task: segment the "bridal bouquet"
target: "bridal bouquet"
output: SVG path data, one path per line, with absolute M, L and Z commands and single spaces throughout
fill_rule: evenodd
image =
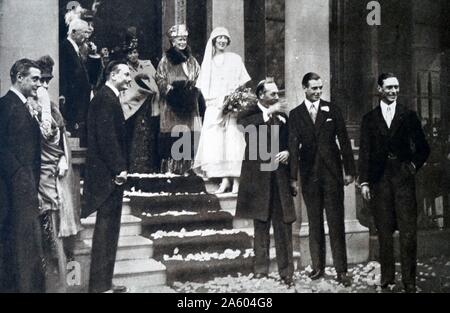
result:
M 257 102 L 257 98 L 255 94 L 251 90 L 250 88 L 246 88 L 243 86 L 237 88 L 234 92 L 224 98 L 224 107 L 222 112 L 224 116 L 231 113 L 237 113 L 243 108 L 249 105 Z

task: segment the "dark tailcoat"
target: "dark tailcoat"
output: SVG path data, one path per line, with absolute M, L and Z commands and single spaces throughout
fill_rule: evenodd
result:
M 40 140 L 40 130 L 37 121 L 33 119 L 26 106 L 17 95 L 10 91 L 0 100 L 0 237 L 0 290 L 15 292 L 44 292 L 40 239 L 38 189 L 40 174 L 41 155 Z
M 420 121 L 415 112 L 408 109 L 399 103 L 396 108 L 395 115 L 389 130 L 383 117 L 381 107 L 379 106 L 365 115 L 362 120 L 361 129 L 359 160 L 359 179 L 360 183 L 366 182 L 370 184 L 379 182 L 384 172 L 389 153 L 395 155 L 400 162 L 406 163 L 413 162 L 417 171 L 421 168 L 427 159 L 430 152 L 430 149 L 422 129 Z
M 254 268 L 255 273 L 267 274 L 269 270 L 270 259 L 269 255 L 270 241 L 270 228 L 273 224 L 278 270 L 281 278 L 291 278 L 294 270 L 293 259 L 292 232 L 292 223 L 297 219 L 289 186 L 289 166 L 280 163 L 270 169 L 261 168 L 262 165 L 267 165 L 271 162 L 263 159 L 268 150 L 275 158 L 276 152 L 271 150 L 272 140 L 276 141 L 274 146 L 280 151 L 288 151 L 288 128 L 286 115 L 280 114 L 284 118 L 286 123 L 281 122 L 276 116 L 264 122 L 263 114 L 259 106 L 255 105 L 247 108 L 238 114 L 237 122 L 241 126 L 248 129 L 253 128 L 254 132 L 250 133 L 245 131 L 246 149 L 241 172 L 241 181 L 238 196 L 236 213 L 237 217 L 254 219 L 254 251 L 255 255 Z M 260 145 L 264 138 L 268 146 Z M 256 155 L 251 154 L 256 151 Z
M 343 166 L 347 175 L 355 175 L 355 169 L 354 158 L 350 142 L 343 117 L 338 107 L 321 99 L 315 124 L 312 120 L 304 102 L 290 112 L 290 150 L 292 159 L 291 166 L 291 171 L 292 179 L 296 180 L 299 166 L 302 185 L 308 184 L 311 177 L 317 156 L 326 161 L 324 165 L 326 166 L 328 170 L 339 183 L 343 185 Z M 339 147 L 336 141 L 337 138 L 339 142 Z M 328 112 L 324 108 L 329 107 Z
M 289 123 L 289 142 L 291 157 L 291 178 L 296 181 L 299 166 L 303 197 L 307 208 L 309 224 L 310 251 L 314 270 L 323 270 L 325 266 L 325 244 L 324 221 L 323 213 L 325 208 L 329 228 L 331 248 L 334 262 L 337 272 L 347 272 L 344 214 L 344 197 L 343 166 L 347 175 L 355 175 L 354 157 L 343 117 L 338 107 L 331 103 L 321 100 L 314 124 L 305 103 L 301 104 L 290 112 Z
M 359 163 L 359 180 L 361 184 L 369 184 L 372 197 L 371 204 L 380 244 L 381 284 L 395 281 L 395 267 L 393 247 L 393 233 L 397 228 L 400 232 L 400 243 L 402 279 L 405 284 L 415 284 L 416 274 L 417 232 L 417 207 L 415 189 L 415 177 L 413 173 L 421 168 L 429 156 L 430 149 L 422 129 L 421 124 L 415 112 L 408 109 L 401 104 L 397 104 L 395 115 L 390 128 L 388 128 L 379 106 L 368 113 L 363 117 L 361 128 Z M 416 166 L 414 170 L 411 162 Z
M 263 126 L 267 126 L 267 132 L 258 132 L 256 137 L 252 138 L 247 132 L 245 135 L 246 144 L 245 157 L 242 164 L 240 184 L 237 203 L 236 216 L 264 221 L 269 219 L 270 200 L 272 177 L 273 173 L 276 178 L 274 183 L 278 185 L 283 214 L 283 221 L 286 223 L 293 223 L 296 219 L 295 211 L 292 198 L 289 187 L 289 166 L 280 163 L 277 170 L 273 172 L 261 170 L 261 165 L 271 163 L 267 160 L 262 160 L 258 145 L 260 141 L 260 136 L 267 135 L 267 148 L 261 153 L 267 153 L 268 148 L 270 152 L 271 142 L 271 126 L 270 122 L 264 122 L 262 111 L 255 104 L 242 112 L 238 116 L 237 123 L 245 128 L 252 125 L 258 127 Z M 277 138 L 279 145 L 279 152 L 288 150 L 288 124 L 279 123 L 279 137 Z M 257 148 L 257 152 L 256 159 L 252 160 L 250 157 L 250 146 Z M 287 123 L 287 117 L 283 115 L 285 118 Z
M 65 103 L 61 106 L 61 111 L 67 123 L 67 129 L 77 135 L 85 136 L 85 126 L 90 99 L 91 85 L 90 85 L 88 72 L 82 58 L 78 55 L 73 46 L 66 38 L 61 44 L 60 55 L 60 95 L 65 96 Z M 75 129 L 75 124 L 79 125 L 79 129 Z
M 93 236 L 89 288 L 89 292 L 102 292 L 111 289 L 119 235 L 122 209 L 123 186 L 119 186 L 114 183 L 114 177 L 127 169 L 126 132 L 124 116 L 119 99 L 109 87 L 103 86 L 93 99 L 89 108 L 87 128 L 88 132 L 88 151 L 86 168 L 85 193 L 86 198 L 85 207 L 82 213 L 83 217 L 97 210 L 96 223 Z
M 126 135 L 125 121 L 119 100 L 108 86 L 104 86 L 93 99 L 89 108 L 88 121 L 88 150 L 86 166 L 86 175 L 84 191 L 85 201 L 85 205 L 82 211 L 82 217 L 86 217 L 95 212 L 116 188 L 114 181 L 115 176 L 119 174 L 123 171 L 127 170 Z

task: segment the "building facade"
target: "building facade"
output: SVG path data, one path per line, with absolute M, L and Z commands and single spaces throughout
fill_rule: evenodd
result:
M 314 1 L 294 0 L 103 0 L 94 20 L 94 41 L 98 47 L 112 47 L 120 43 L 127 28 L 136 26 L 142 58 L 150 59 L 156 66 L 169 44 L 165 32 L 173 24 L 186 23 L 190 31 L 189 42 L 195 56 L 200 63 L 210 31 L 217 26 L 227 26 L 233 38 L 230 49 L 242 56 L 254 84 L 267 76 L 273 76 L 285 94 L 287 102 L 292 109 L 303 100 L 302 77 L 306 72 L 315 71 L 324 79 L 324 99 L 333 101 L 343 109 L 356 156 L 358 152 L 359 126 L 363 114 L 377 104 L 376 77 L 382 72 L 395 72 L 401 83 L 401 101 L 417 111 L 428 131 L 437 130 L 444 145 L 449 145 L 450 113 L 450 3 L 445 0 L 318 0 Z M 0 0 L 0 90 L 3 95 L 9 86 L 9 70 L 14 60 L 24 57 L 35 58 L 47 53 L 58 61 L 59 41 L 66 36 L 63 18 L 69 0 Z M 440 185 L 432 192 L 424 191 L 419 200 L 423 218 L 432 220 L 426 226 L 437 229 L 450 228 L 448 194 Z M 368 227 L 369 223 L 363 216 L 364 207 L 356 187 L 352 185 L 346 189 L 346 210 L 347 230 L 352 229 L 357 233 L 366 231 L 358 226 L 358 217 Z M 50 90 L 52 98 L 58 98 L 58 78 L 57 74 Z M 301 210 L 301 199 L 297 201 L 303 224 L 307 221 L 305 210 Z M 82 6 L 89 8 L 93 0 L 79 0 Z M 447 155 L 442 155 L 442 167 L 448 166 Z

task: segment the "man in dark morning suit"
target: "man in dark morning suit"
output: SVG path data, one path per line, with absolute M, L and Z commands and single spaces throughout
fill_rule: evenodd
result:
M 97 210 L 96 223 L 93 238 L 90 273 L 89 292 L 99 292 L 116 291 L 123 288 L 113 288 L 112 281 L 120 228 L 124 184 L 127 178 L 127 170 L 128 164 L 126 146 L 125 121 L 119 98 L 119 92 L 128 88 L 131 78 L 128 66 L 124 63 L 116 61 L 110 63 L 105 70 L 106 84 L 98 92 L 90 104 L 87 123 L 88 137 L 88 147 L 86 167 L 85 192 L 85 205 L 82 209 L 82 217 L 87 217 Z
M 289 121 L 289 141 L 291 157 L 291 188 L 297 189 L 297 174 L 300 167 L 300 173 L 302 192 L 307 209 L 309 225 L 309 243 L 313 269 L 309 276 L 313 280 L 323 277 L 326 264 L 326 253 L 324 225 L 324 209 L 327 217 L 332 255 L 337 274 L 337 281 L 345 286 L 351 286 L 351 281 L 347 274 L 347 262 L 344 215 L 344 186 L 354 182 L 355 170 L 354 157 L 343 117 L 339 108 L 335 105 L 321 99 L 323 84 L 319 75 L 314 73 L 309 73 L 304 76 L 302 83 L 306 98 L 304 102 L 290 112 Z M 346 172 L 344 177 L 342 166 Z
M 27 102 L 27 98 L 36 96 L 37 89 L 41 86 L 40 80 L 41 76 L 39 65 L 29 59 L 21 59 L 14 64 L 10 72 L 12 86 L 6 95 L 0 99 L 0 292 L 45 292 L 41 246 L 41 237 L 39 221 L 39 213 L 38 190 L 41 164 L 40 127 L 34 116 L 37 114 Z
M 75 137 L 79 137 L 81 146 L 86 146 L 86 121 L 90 99 L 91 87 L 89 80 L 88 72 L 80 52 L 80 48 L 86 41 L 90 35 L 88 23 L 80 19 L 76 19 L 70 23 L 69 27 L 68 36 L 61 44 L 59 64 L 60 64 L 60 96 L 64 98 L 61 102 L 61 112 L 67 123 L 67 130 Z
M 361 129 L 359 161 L 359 179 L 363 198 L 367 201 L 373 201 L 372 209 L 380 245 L 381 281 L 381 286 L 384 290 L 395 283 L 395 266 L 393 246 L 393 233 L 398 229 L 400 234 L 400 245 L 402 280 L 406 292 L 416 292 L 417 218 L 417 208 L 415 188 L 415 175 L 429 157 L 430 149 L 422 129 L 421 123 L 416 113 L 397 101 L 399 90 L 399 81 L 393 73 L 380 74 L 378 81 L 378 88 L 381 98 L 380 105 L 365 115 L 362 120 Z
M 238 114 L 237 123 L 244 128 L 245 139 L 247 144 L 241 172 L 241 181 L 237 200 L 236 217 L 249 218 L 254 220 L 254 247 L 255 257 L 254 270 L 257 278 L 268 275 L 269 267 L 270 227 L 272 222 L 274 230 L 276 253 L 279 274 L 283 282 L 290 287 L 294 286 L 293 279 L 294 266 L 293 261 L 292 224 L 296 219 L 296 215 L 289 185 L 289 171 L 288 132 L 287 117 L 282 111 L 283 107 L 278 101 L 278 88 L 272 80 L 266 80 L 259 83 L 256 92 L 258 99 L 258 103 L 248 107 Z M 276 151 L 272 150 L 270 161 L 263 158 L 263 153 L 267 153 L 269 147 L 276 147 Z M 261 145 L 262 136 L 266 136 L 268 147 Z M 274 138 L 277 142 L 271 142 Z

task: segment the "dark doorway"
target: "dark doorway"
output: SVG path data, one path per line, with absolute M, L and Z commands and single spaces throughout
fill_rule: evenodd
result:
M 188 28 L 190 32 L 189 39 L 189 44 L 192 50 L 192 53 L 199 63 L 201 64 L 208 37 L 207 32 L 207 23 L 208 19 L 207 10 L 207 0 L 188 0 L 186 7 L 186 23 Z

